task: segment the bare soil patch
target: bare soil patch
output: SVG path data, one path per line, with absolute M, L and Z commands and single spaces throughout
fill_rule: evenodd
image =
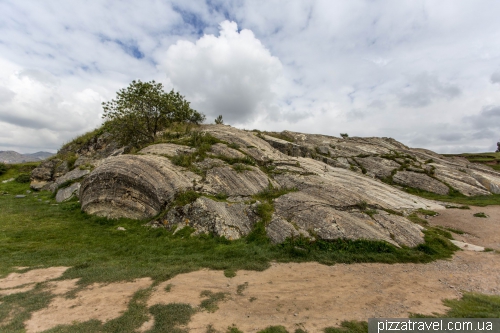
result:
M 228 299 L 219 304 L 219 310 L 212 313 L 205 311 L 195 314 L 189 325 L 190 332 L 206 332 L 208 325 L 224 333 L 228 327 L 234 324 L 244 332 L 255 332 L 271 325 L 283 325 L 290 331 L 301 328 L 311 332 L 319 332 L 326 327 L 339 325 L 342 320 L 366 320 L 371 317 L 408 317 L 409 313 L 420 313 L 424 314 L 443 313 L 448 309 L 441 303 L 443 299 L 459 298 L 462 291 L 476 291 L 489 294 L 500 294 L 500 255 L 493 253 L 477 253 L 461 251 L 450 261 L 441 260 L 428 264 L 361 264 L 326 266 L 315 263 L 274 264 L 264 272 L 238 271 L 235 278 L 226 278 L 222 272 L 205 270 L 180 275 L 159 285 L 154 291 L 148 302 L 149 306 L 159 303 L 165 304 L 179 302 L 199 306 L 202 300 L 200 293 L 205 290 L 228 293 Z M 164 289 L 170 284 L 170 292 Z
M 82 322 L 95 319 L 105 322 L 118 317 L 127 309 L 130 300 L 135 292 L 150 286 L 153 281 L 149 278 L 143 278 L 130 282 L 126 282 L 106 284 L 93 284 L 81 291 L 77 293 L 75 298 L 67 298 L 62 295 L 54 298 L 47 308 L 41 310 L 33 313 L 31 317 L 26 323 L 26 327 L 27 333 L 41 332 L 50 328 L 60 325 L 68 325 L 77 322 Z M 75 280 L 68 280 L 71 282 L 63 281 L 54 282 L 52 286 L 55 292 L 63 293 L 74 285 Z
M 35 285 L 37 283 L 43 282 L 58 278 L 62 276 L 63 274 L 69 267 L 48 267 L 50 268 L 36 269 L 31 270 L 24 273 L 11 273 L 6 277 L 0 280 L 0 295 L 8 295 L 13 293 L 24 292 L 31 290 Z M 21 269 L 25 269 L 27 267 L 21 267 Z
M 470 206 L 470 209 L 445 209 L 437 211 L 440 215 L 428 218 L 429 224 L 433 226 L 441 226 L 461 230 L 466 234 L 453 234 L 453 237 L 457 240 L 493 249 L 500 250 L 500 206 L 492 206 L 480 207 Z M 474 217 L 473 215 L 481 212 L 485 213 L 489 217 L 485 218 Z

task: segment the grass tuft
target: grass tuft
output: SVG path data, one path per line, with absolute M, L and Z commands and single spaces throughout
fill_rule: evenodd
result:
M 218 308 L 218 303 L 226 299 L 228 294 L 223 292 L 213 293 L 214 292 L 207 290 L 205 290 L 200 293 L 200 297 L 204 297 L 207 298 L 200 303 L 200 308 L 207 310 L 209 312 L 215 312 Z

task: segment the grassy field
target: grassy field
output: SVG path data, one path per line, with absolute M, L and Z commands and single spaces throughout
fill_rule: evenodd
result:
M 491 152 L 493 153 L 473 153 L 451 154 L 443 154 L 444 156 L 453 157 L 453 156 L 465 158 L 471 162 L 476 163 L 480 163 L 488 166 L 495 170 L 500 171 L 500 153 Z
M 112 220 L 91 216 L 81 212 L 79 202 L 74 201 L 57 204 L 49 192 L 29 192 L 29 184 L 13 181 L 0 184 L 0 277 L 4 277 L 18 266 L 37 267 L 70 266 L 61 279 L 80 278 L 80 287 L 96 282 L 110 282 L 128 280 L 143 277 L 150 277 L 157 283 L 167 280 L 178 274 L 205 268 L 224 270 L 226 276 L 233 276 L 238 269 L 263 270 L 269 267 L 271 261 L 286 262 L 315 261 L 330 265 L 338 263 L 373 262 L 395 263 L 400 262 L 412 262 L 423 263 L 438 259 L 451 257 L 456 248 L 448 240 L 443 230 L 431 229 L 425 233 L 426 243 L 414 248 L 397 248 L 385 242 L 340 240 L 335 242 L 311 241 L 304 239 L 297 239 L 281 245 L 272 245 L 265 236 L 263 222 L 259 223 L 253 232 L 244 239 L 233 241 L 211 236 L 189 236 L 193 230 L 186 228 L 175 234 L 164 229 L 152 229 L 142 225 L 147 222 L 124 219 Z M 148 311 L 155 316 L 156 325 L 151 332 L 183 332 L 168 325 L 185 323 L 196 310 L 185 304 L 159 305 L 147 310 L 144 301 L 151 290 L 137 292 L 130 304 L 128 311 L 117 319 L 104 324 L 95 321 L 54 329 L 49 332 L 131 332 L 146 320 Z M 14 307 L 22 309 L 8 327 L 3 327 L 1 332 L 23 332 L 23 323 L 32 311 L 45 307 L 53 296 L 46 292 L 42 284 L 29 292 L 0 297 L 0 323 Z M 16 177 L 33 169 L 34 164 L 13 166 L 0 177 L 0 181 Z M 345 330 L 355 332 L 363 324 L 347 323 Z M 269 328 L 266 332 L 283 332 L 282 327 Z M 118 226 L 124 227 L 126 231 L 117 230 Z M 475 311 L 465 313 L 475 316 Z M 23 194 L 25 198 L 15 198 Z M 333 328 L 327 332 L 335 332 Z

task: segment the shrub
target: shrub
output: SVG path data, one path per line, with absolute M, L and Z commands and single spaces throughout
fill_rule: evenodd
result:
M 7 169 L 8 169 L 6 164 L 4 163 L 0 163 L 0 175 L 4 175 L 2 174 L 6 173 Z
M 16 182 L 21 183 L 29 183 L 30 181 L 30 174 L 22 173 L 24 174 L 19 174 L 15 179 Z
M 345 139 L 346 138 L 347 138 L 350 136 L 346 133 L 340 133 L 340 136 Z

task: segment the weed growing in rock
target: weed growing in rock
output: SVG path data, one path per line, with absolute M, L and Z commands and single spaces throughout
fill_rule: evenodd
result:
M 237 163 L 232 166 L 232 167 L 236 172 L 240 173 L 246 171 L 250 171 L 254 170 L 252 168 L 240 163 Z
M 192 203 L 201 196 L 201 194 L 195 191 L 191 190 L 187 190 L 182 192 L 177 193 L 174 200 L 173 201 L 173 205 L 176 206 L 184 206 L 188 204 Z

